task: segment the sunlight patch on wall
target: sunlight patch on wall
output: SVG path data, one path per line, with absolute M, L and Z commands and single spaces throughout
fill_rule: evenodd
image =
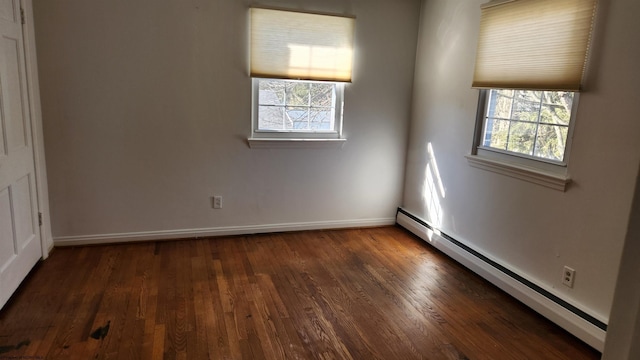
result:
M 445 190 L 441 178 L 435 155 L 431 143 L 427 143 L 427 164 L 426 162 L 424 181 L 422 188 L 422 193 L 423 203 L 425 207 L 427 218 L 435 228 L 439 228 L 442 223 L 442 212 L 441 199 L 445 199 Z

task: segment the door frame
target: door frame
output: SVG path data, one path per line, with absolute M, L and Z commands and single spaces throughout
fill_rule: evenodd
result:
M 33 154 L 34 158 L 37 205 L 41 220 L 41 224 L 39 227 L 42 251 L 42 259 L 46 259 L 53 248 L 53 238 L 51 230 L 51 224 L 49 206 L 48 185 L 46 168 L 44 139 L 40 96 L 38 70 L 36 52 L 35 32 L 32 0 L 19 0 L 19 4 L 24 12 L 25 23 L 23 27 L 24 54 L 27 83 L 28 98 L 30 115 Z

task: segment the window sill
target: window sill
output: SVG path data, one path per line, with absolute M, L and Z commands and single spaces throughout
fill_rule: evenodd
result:
M 566 191 L 567 186 L 571 181 L 570 177 L 566 174 L 532 168 L 524 165 L 517 164 L 502 160 L 491 159 L 476 155 L 465 155 L 470 165 L 470 166 L 516 178 L 544 186 L 561 191 Z
M 347 139 L 342 138 L 338 139 L 303 138 L 248 138 L 247 140 L 250 148 L 254 148 L 258 149 L 263 148 L 328 148 L 341 149 L 345 143 Z

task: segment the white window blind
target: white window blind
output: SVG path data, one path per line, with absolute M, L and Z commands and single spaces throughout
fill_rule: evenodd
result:
M 597 0 L 507 0 L 490 2 L 484 5 L 481 11 L 481 21 L 473 87 L 478 88 L 494 88 L 556 90 L 579 91 L 587 57 L 596 4 Z
M 325 81 L 350 82 L 352 75 L 353 43 L 355 18 L 257 8 L 251 8 L 251 77 Z

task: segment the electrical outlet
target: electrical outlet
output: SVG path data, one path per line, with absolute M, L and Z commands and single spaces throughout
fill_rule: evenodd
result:
M 567 266 L 564 266 L 562 280 L 563 285 L 564 285 L 570 288 L 573 288 L 575 276 L 575 270 Z
M 216 209 L 221 209 L 222 207 L 222 196 L 214 196 L 213 199 L 213 208 Z

